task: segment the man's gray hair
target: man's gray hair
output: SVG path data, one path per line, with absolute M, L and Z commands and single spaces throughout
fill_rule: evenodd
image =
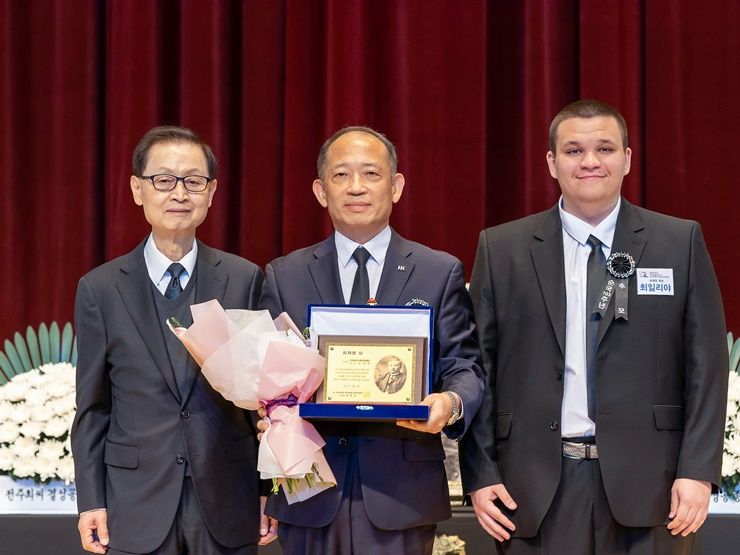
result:
M 366 133 L 380 140 L 386 147 L 388 154 L 388 158 L 391 168 L 391 174 L 397 173 L 397 156 L 395 147 L 385 135 L 371 128 L 364 126 L 346 126 L 337 131 L 325 141 L 320 150 L 317 160 L 317 166 L 318 178 L 322 179 L 325 171 L 329 146 L 339 138 L 347 133 L 356 132 Z

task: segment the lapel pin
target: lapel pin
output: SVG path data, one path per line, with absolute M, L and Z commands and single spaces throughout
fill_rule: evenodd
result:
M 398 271 L 405 271 L 405 266 L 403 265 L 398 265 L 397 268 Z

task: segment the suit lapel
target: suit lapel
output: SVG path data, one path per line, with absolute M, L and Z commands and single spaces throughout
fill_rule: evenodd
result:
M 615 233 L 611 253 L 624 252 L 630 254 L 638 265 L 647 240 L 637 232 L 644 229 L 643 222 L 634 206 L 622 198 L 620 210 L 615 229 Z M 600 323 L 597 338 L 597 345 L 601 343 L 603 338 L 614 321 L 615 303 L 612 298 L 606 314 Z M 633 287 L 629 286 L 628 291 Z
M 410 243 L 398 235 L 395 231 L 392 231 L 391 239 L 387 251 L 376 297 L 379 304 L 384 305 L 396 305 L 405 286 L 413 271 L 414 263 L 410 257 L 412 253 Z
M 218 252 L 198 241 L 198 253 L 196 269 L 195 298 L 195 304 L 215 299 L 223 303 L 229 275 L 219 268 L 221 260 Z M 183 387 L 181 403 L 184 406 L 188 399 L 200 369 L 190 355 L 187 359 L 187 380 Z
M 308 269 L 320 299 L 323 304 L 344 304 L 341 283 L 339 276 L 337 257 L 333 233 L 330 237 L 318 245 L 314 251 L 314 260 L 308 264 Z
M 172 393 L 179 400 L 180 395 L 171 363 L 168 356 L 162 330 L 152 296 L 150 279 L 143 256 L 143 250 L 144 242 L 139 247 L 123 259 L 120 269 L 122 274 L 116 285 L 125 307 L 142 339 L 146 345 L 155 364 Z
M 539 241 L 533 245 L 530 250 L 542 295 L 552 327 L 562 354 L 565 354 L 565 325 L 566 303 L 563 253 L 562 228 L 557 205 L 544 215 L 539 227 L 535 230 L 534 237 Z
M 220 267 L 221 259 L 217 252 L 209 247 L 198 241 L 197 274 L 195 297 L 195 302 L 199 303 L 214 299 L 218 299 L 221 303 L 224 297 L 226 288 L 228 281 L 228 275 Z

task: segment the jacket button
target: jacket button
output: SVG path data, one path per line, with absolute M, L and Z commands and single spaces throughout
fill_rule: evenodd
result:
M 549 427 L 551 431 L 558 431 L 559 429 L 559 425 L 558 421 L 555 420 L 551 421 L 551 422 Z
M 183 464 L 185 461 L 184 455 L 178 454 L 176 458 L 177 465 L 178 464 Z
M 563 374 L 561 370 L 560 369 L 556 369 L 555 372 L 555 379 L 559 381 L 562 380 Z
M 348 440 L 344 437 L 340 437 L 338 441 L 339 446 L 343 448 L 347 447 L 348 443 Z
M 189 418 L 191 414 L 189 410 L 187 409 L 183 409 L 180 414 L 183 419 L 187 419 Z

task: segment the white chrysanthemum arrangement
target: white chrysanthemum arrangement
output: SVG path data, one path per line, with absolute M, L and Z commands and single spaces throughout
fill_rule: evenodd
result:
M 722 471 L 722 483 L 724 492 L 730 497 L 737 498 L 740 494 L 740 449 L 740 373 L 731 368 L 729 377 L 727 417 L 726 424 Z
M 70 431 L 75 411 L 75 367 L 65 362 L 44 364 L 39 367 L 16 375 L 7 383 L 0 387 L 0 474 L 8 474 L 15 478 L 30 478 L 42 483 L 52 480 L 62 480 L 68 483 L 74 482 L 74 469 L 70 441 Z

